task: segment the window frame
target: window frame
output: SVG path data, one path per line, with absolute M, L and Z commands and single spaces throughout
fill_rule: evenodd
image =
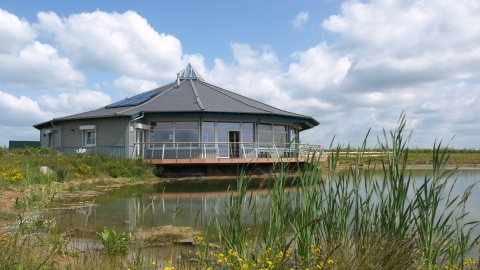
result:
M 166 148 L 175 148 L 175 145 L 181 145 L 177 148 L 189 148 L 186 146 L 188 144 L 195 145 L 195 147 L 200 144 L 199 140 L 200 134 L 200 122 L 197 120 L 185 120 L 169 120 L 168 121 L 160 120 L 150 121 L 149 123 L 150 129 L 148 138 L 151 143 L 155 143 L 149 146 L 150 150 L 160 149 L 162 147 L 157 144 L 165 144 Z M 170 131 L 173 133 L 168 135 L 172 137 L 171 141 L 167 142 L 161 142 L 155 141 L 155 135 L 154 137 L 155 128 L 158 124 L 156 123 L 171 123 L 171 126 L 165 126 L 157 129 L 165 131 Z M 188 131 L 197 131 L 197 141 L 193 142 L 177 142 L 177 132 Z M 197 126 L 196 130 L 187 126 L 183 127 L 182 128 L 181 124 L 179 128 L 176 123 L 195 123 Z
M 83 130 L 83 146 L 86 147 L 95 147 L 97 144 L 97 133 L 96 129 L 90 129 L 86 130 Z M 94 142 L 92 143 L 88 143 L 88 138 L 89 140 L 88 134 L 94 133 L 93 134 L 93 138 Z M 92 139 L 91 137 L 90 139 Z
M 95 125 L 86 125 L 84 126 L 80 126 L 79 128 L 82 132 L 82 147 L 96 147 L 97 145 L 98 139 L 98 135 L 97 126 Z M 88 137 L 88 133 L 94 133 L 94 138 L 93 136 L 94 142 L 95 143 L 87 143 Z

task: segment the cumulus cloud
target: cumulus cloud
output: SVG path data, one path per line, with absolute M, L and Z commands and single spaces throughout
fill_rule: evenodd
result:
M 110 72 L 116 72 L 124 75 L 141 79 L 174 79 L 176 73 L 181 69 L 182 49 L 180 41 L 174 36 L 156 32 L 148 23 L 146 19 L 140 16 L 136 12 L 130 11 L 121 14 L 117 13 L 109 13 L 98 11 L 89 13 L 74 14 L 61 18 L 53 12 L 38 12 L 38 23 L 33 26 L 43 34 L 51 36 L 57 44 L 59 51 L 70 58 L 76 67 L 83 68 L 95 68 L 99 70 Z
M 328 85 L 332 85 L 339 84 L 346 75 L 351 65 L 351 62 L 347 56 L 340 57 L 336 57 L 329 52 L 325 42 L 305 51 L 299 51 L 294 53 L 292 56 L 298 60 L 290 65 L 289 70 L 286 75 L 287 79 L 296 89 L 301 88 L 307 91 L 318 91 L 323 89 Z
M 298 29 L 302 28 L 304 24 L 308 21 L 309 17 L 309 13 L 307 12 L 301 11 L 303 12 L 298 13 L 296 17 L 292 20 L 289 22 L 293 25 L 294 29 Z
M 214 68 L 207 74 L 212 81 L 226 88 L 280 108 L 311 116 L 322 122 L 321 126 L 303 134 L 304 142 L 329 142 L 335 134 L 345 143 L 350 142 L 354 145 L 360 145 L 369 127 L 372 127 L 371 147 L 376 143 L 375 135 L 382 135 L 382 128 L 394 129 L 401 111 L 407 112 L 407 128 L 415 130 L 410 146 L 430 147 L 435 139 L 449 140 L 458 133 L 452 145 L 458 147 L 471 147 L 473 142 L 478 141 L 480 126 L 476 116 L 480 113 L 478 104 L 480 93 L 480 85 L 476 82 L 480 76 L 480 36 L 479 25 L 475 22 L 480 14 L 480 4 L 475 1 L 465 1 L 453 7 L 450 1 L 416 2 L 374 0 L 370 2 L 346 1 L 342 6 L 341 14 L 332 16 L 323 22 L 323 28 L 337 34 L 336 42 L 329 44 L 323 42 L 306 50 L 294 52 L 287 70 L 283 70 L 280 62 L 271 48 L 252 49 L 250 45 L 233 43 L 231 47 L 236 63 L 228 63 L 216 58 Z
M 99 108 L 107 105 L 111 103 L 111 99 L 109 95 L 98 91 L 83 90 L 76 93 L 62 93 L 55 97 L 48 95 L 44 95 L 39 98 L 38 103 L 39 106 L 42 110 L 54 112 L 58 115 L 69 115 L 75 113 L 86 111 Z
M 24 19 L 20 19 L 15 15 L 8 12 L 4 10 L 0 9 L 0 53 L 12 53 L 16 52 L 31 42 L 36 38 L 36 32 L 31 28 L 29 23 Z
M 400 85 L 438 81 L 448 79 L 466 78 L 480 75 L 480 26 L 477 22 L 480 11 L 480 2 L 473 0 L 464 0 L 453 4 L 449 0 L 429 1 L 403 1 L 399 0 L 389 1 L 374 0 L 367 3 L 355 1 L 343 2 L 341 15 L 332 15 L 321 24 L 324 28 L 339 35 L 338 49 L 355 53 L 355 80 L 366 88 L 370 87 L 373 91 L 387 82 L 391 85 Z
M 278 84 L 278 77 L 281 71 L 281 64 L 278 58 L 272 49 L 268 46 L 262 46 L 258 49 L 254 49 L 248 44 L 233 43 L 230 45 L 236 63 L 228 64 L 223 59 L 215 59 L 215 65 L 212 70 L 203 74 L 204 79 L 209 82 L 254 99 L 265 100 L 282 94 Z
M 123 76 L 118 79 L 114 81 L 114 85 L 116 92 L 120 95 L 124 97 L 132 96 L 158 87 L 159 86 L 156 82 L 152 81 L 136 79 L 128 77 Z
M 0 111 L 2 111 L 2 117 L 0 117 L 0 125 L 13 127 L 26 126 L 31 126 L 36 123 L 50 118 L 51 114 L 42 110 L 36 101 L 33 100 L 24 96 L 18 98 L 8 93 L 0 91 Z
M 73 69 L 70 61 L 66 58 L 59 56 L 57 50 L 48 44 L 43 44 L 36 41 L 26 46 L 17 54 L 0 54 L 0 79 L 7 84 L 18 86 L 30 86 L 38 88 L 52 88 L 65 90 L 80 87 L 86 82 L 83 74 Z
M 106 94 L 101 92 L 87 90 L 83 90 L 77 93 L 62 93 L 55 97 L 50 95 L 43 95 L 36 101 L 24 96 L 18 98 L 11 94 L 0 91 L 0 109 L 3 117 L 0 118 L 0 125 L 17 127 L 22 126 L 31 126 L 47 120 L 75 113 L 81 112 L 108 105 L 111 101 L 110 97 Z
M 38 13 L 38 23 L 31 27 L 24 20 L 0 11 L 0 19 L 9 18 L 10 28 L 19 30 L 9 32 L 0 27 L 0 40 L 7 39 L 12 43 L 0 45 L 0 79 L 12 85 L 20 84 L 41 87 L 68 85 L 83 89 L 84 77 L 74 69 L 94 69 L 116 74 L 114 89 L 121 95 L 131 95 L 157 87 L 156 80 L 175 79 L 175 74 L 190 62 L 208 82 L 249 97 L 289 111 L 311 116 L 321 122 L 321 126 L 302 134 L 302 142 L 328 144 L 334 135 L 342 142 L 359 146 L 367 129 L 372 126 L 372 147 L 375 143 L 374 135 L 381 135 L 381 128 L 394 129 L 402 109 L 407 113 L 408 129 L 414 129 L 411 146 L 429 147 L 437 137 L 449 140 L 454 134 L 462 134 L 454 139 L 455 147 L 471 147 L 473 141 L 478 146 L 479 122 L 476 117 L 480 114 L 479 98 L 480 94 L 480 26 L 477 22 L 480 15 L 480 2 L 473 0 L 463 0 L 454 3 L 450 0 L 426 1 L 379 0 L 365 1 L 350 0 L 343 3 L 339 14 L 332 15 L 321 24 L 324 30 L 336 35 L 330 44 L 319 39 L 318 45 L 292 53 L 288 61 L 280 60 L 271 45 L 254 46 L 235 42 L 229 44 L 235 61 L 228 62 L 217 57 L 212 68 L 207 68 L 201 54 L 182 55 L 181 42 L 173 36 L 157 32 L 148 23 L 146 19 L 131 11 L 120 14 L 98 11 L 61 17 L 52 12 Z M 35 119 L 47 120 L 58 114 L 64 115 L 103 106 L 111 102 L 110 97 L 98 91 L 85 90 L 81 93 L 63 93 L 55 96 L 44 95 L 36 101 L 23 97 L 1 96 L 0 106 L 14 116 L 21 112 L 19 107 L 24 101 Z M 290 23 L 298 30 L 308 19 L 308 13 L 302 12 Z M 35 40 L 35 29 L 43 37 L 51 37 L 55 44 L 43 44 Z M 39 70 L 40 66 L 66 73 L 57 76 Z M 18 73 L 25 70 L 32 76 L 22 78 Z M 17 72 L 6 70 L 11 65 Z M 10 101 L 18 107 L 8 107 Z

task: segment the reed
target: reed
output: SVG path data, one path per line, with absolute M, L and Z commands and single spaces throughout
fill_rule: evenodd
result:
M 364 269 L 434 269 L 440 266 L 464 267 L 469 261 L 467 257 L 473 246 L 479 242 L 479 236 L 474 236 L 473 229 L 480 221 L 466 223 L 464 206 L 474 186 L 469 187 L 462 196 L 452 194 L 456 169 L 448 170 L 449 158 L 448 148 L 435 141 L 432 151 L 432 160 L 427 160 L 423 181 L 413 178 L 411 171 L 406 168 L 412 155 L 408 145 L 411 133 L 405 134 L 405 116 L 402 112 L 396 130 L 383 133 L 383 138 L 377 138 L 381 159 L 368 158 L 367 151 L 368 132 L 361 147 L 356 149 L 352 164 L 341 169 L 337 167 L 341 151 L 349 152 L 350 148 L 332 147 L 325 173 L 313 154 L 304 169 L 296 174 L 294 181 L 296 188 L 294 193 L 286 186 L 287 170 L 285 164 L 279 164 L 279 171 L 269 179 L 268 196 L 263 203 L 252 204 L 252 195 L 246 196 L 245 174 L 239 174 L 237 194 L 229 198 L 230 204 L 224 204 L 224 210 L 227 214 L 227 222 L 222 223 L 217 216 L 217 225 L 223 251 L 234 250 L 236 256 L 229 259 L 238 259 L 250 266 L 259 266 L 259 258 L 275 269 L 287 269 L 291 267 L 307 268 Z M 249 242 L 246 232 L 250 229 L 255 230 L 253 246 L 245 248 Z M 244 212 L 247 216 L 255 214 L 254 224 L 247 224 Z M 377 171 L 382 172 L 383 177 L 379 179 L 373 178 Z

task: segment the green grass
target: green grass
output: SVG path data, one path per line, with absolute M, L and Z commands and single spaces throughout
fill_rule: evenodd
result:
M 139 178 L 144 179 L 153 178 L 161 174 L 162 169 L 150 164 L 144 162 L 140 159 L 131 160 L 123 158 L 110 157 L 104 153 L 94 153 L 87 155 L 79 155 L 63 154 L 55 149 L 43 148 L 38 149 L 32 148 L 27 149 L 17 149 L 11 150 L 3 149 L 0 153 L 0 186 L 17 186 L 27 188 L 32 185 L 37 184 L 45 184 L 49 185 L 53 182 L 67 182 L 77 179 L 92 179 L 105 176 L 116 178 L 120 177 L 129 178 Z M 45 166 L 48 168 L 46 173 L 42 173 L 39 168 Z

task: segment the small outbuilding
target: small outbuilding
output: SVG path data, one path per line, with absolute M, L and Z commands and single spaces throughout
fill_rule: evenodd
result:
M 320 145 L 305 145 L 300 143 L 300 133 L 320 124 L 314 118 L 282 110 L 254 100 L 205 82 L 192 65 L 188 64 L 186 68 L 177 74 L 177 80 L 169 84 L 125 99 L 91 111 L 67 116 L 34 125 L 40 132 L 41 147 L 53 147 L 65 152 L 75 153 L 79 148 L 87 149 L 87 152 L 96 151 L 105 152 L 113 156 L 129 158 L 143 157 L 157 164 L 171 164 L 202 163 L 206 164 L 221 163 L 246 163 L 250 162 L 269 163 L 284 159 L 294 161 L 304 157 L 310 153 L 322 153 Z

